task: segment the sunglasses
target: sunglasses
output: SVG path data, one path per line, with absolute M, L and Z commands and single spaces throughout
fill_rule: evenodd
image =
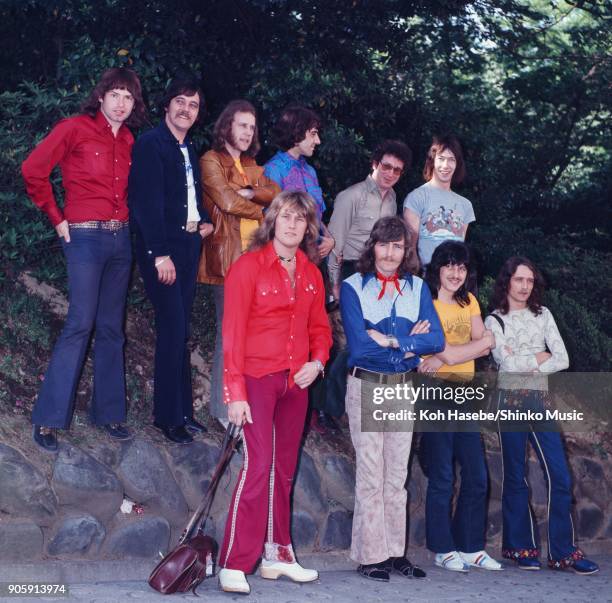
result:
M 379 166 L 384 172 L 393 171 L 394 175 L 400 175 L 404 172 L 402 167 L 398 167 L 386 162 L 379 162 Z

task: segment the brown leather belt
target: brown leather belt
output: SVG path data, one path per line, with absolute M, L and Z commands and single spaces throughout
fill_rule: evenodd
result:
M 115 220 L 105 221 L 97 221 L 90 221 L 75 223 L 69 223 L 69 227 L 72 229 L 93 229 L 114 231 L 118 231 L 128 226 L 130 222 L 126 221 Z
M 381 373 L 357 367 L 353 367 L 350 372 L 351 375 L 359 379 L 380 384 L 391 384 L 389 385 L 407 383 L 411 381 L 413 377 L 411 376 L 412 371 L 408 371 L 400 373 Z

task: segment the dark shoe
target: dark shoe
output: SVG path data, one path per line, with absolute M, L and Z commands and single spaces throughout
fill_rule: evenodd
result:
M 505 558 L 516 562 L 519 569 L 533 571 L 541 570 L 541 564 L 538 557 L 539 553 L 538 549 L 502 549 L 502 556 Z
M 536 558 L 520 558 L 516 560 L 519 569 L 526 570 L 536 571 L 541 569 L 541 562 Z
M 317 418 L 318 424 L 324 428 L 332 434 L 336 435 L 341 432 L 341 429 L 332 416 L 322 411 L 317 411 Z
M 126 427 L 119 423 L 110 423 L 104 425 L 103 428 L 110 437 L 114 439 L 121 440 L 127 440 L 132 438 L 132 434 L 130 432 Z
M 580 575 L 589 575 L 599 571 L 599 567 L 596 563 L 589 560 L 584 557 L 584 553 L 578 548 L 574 552 L 564 559 L 558 561 L 548 560 L 548 566 L 552 569 L 559 570 L 570 569 Z
M 426 572 L 419 567 L 414 565 L 405 557 L 391 557 L 385 563 L 385 567 L 390 574 L 392 570 L 406 577 L 413 578 L 426 578 Z
M 33 425 L 33 439 L 36 444 L 44 450 L 48 452 L 56 452 L 58 448 L 56 433 L 55 429 L 37 425 Z M 45 429 L 45 433 L 41 432 Z
M 589 575 L 595 573 L 599 571 L 599 567 L 596 563 L 584 558 L 575 562 L 571 569 L 576 573 L 580 575 Z
M 385 562 L 380 562 L 382 563 L 364 565 L 364 564 L 358 566 L 357 571 L 360 575 L 373 580 L 387 582 L 390 580 L 390 576 L 389 572 L 385 566 Z
M 162 425 L 154 421 L 153 425 L 162 432 L 169 441 L 180 444 L 192 443 L 193 438 L 183 425 L 179 426 L 172 426 Z
M 202 424 L 197 421 L 192 417 L 184 417 L 185 424 L 185 428 L 195 433 L 207 433 L 207 428 Z

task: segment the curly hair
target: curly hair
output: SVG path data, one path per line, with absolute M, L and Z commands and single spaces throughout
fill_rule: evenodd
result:
M 290 149 L 305 139 L 307 132 L 314 128 L 321 129 L 321 119 L 315 112 L 308 108 L 300 105 L 290 105 L 284 109 L 279 119 L 272 130 L 272 138 L 274 142 L 281 150 L 286 151 Z
M 544 278 L 533 262 L 526 257 L 516 256 L 508 258 L 502 266 L 494 284 L 493 290 L 489 306 L 489 311 L 498 310 L 505 316 L 509 311 L 508 293 L 511 279 L 520 265 L 526 266 L 534 274 L 534 284 L 533 289 L 527 301 L 527 306 L 532 313 L 537 316 L 542 313 L 542 301 L 544 292 L 545 284 Z
M 379 144 L 376 148 L 372 156 L 372 162 L 379 163 L 384 155 L 391 155 L 404 163 L 404 171 L 410 168 L 412 160 L 412 151 L 406 144 L 400 141 L 388 139 Z
M 251 157 L 255 157 L 260 150 L 259 135 L 256 110 L 252 104 L 246 100 L 238 99 L 230 102 L 223 110 L 214 124 L 212 148 L 218 152 L 222 152 L 226 150 L 226 141 L 233 145 L 231 130 L 234 118 L 236 113 L 250 113 L 255 119 L 255 129 L 251 143 L 249 147 L 244 153 Z
M 308 193 L 301 191 L 284 191 L 277 195 L 266 211 L 263 222 L 252 235 L 248 248 L 249 251 L 260 249 L 274 239 L 276 220 L 281 210 L 285 208 L 296 211 L 306 218 L 307 226 L 304 237 L 299 246 L 313 263 L 318 264 L 320 260 L 318 251 L 317 242 L 319 235 L 319 220 L 315 201 Z
M 430 289 L 433 299 L 437 299 L 440 286 L 440 268 L 451 265 L 465 266 L 467 272 L 465 281 L 462 285 L 453 295 L 453 299 L 459 306 L 463 307 L 469 304 L 469 297 L 468 292 L 474 294 L 476 289 L 476 271 L 472 259 L 470 250 L 467 244 L 457 241 L 443 241 L 434 251 L 431 261 L 426 270 L 425 279 Z
M 446 136 L 434 137 L 431 145 L 428 151 L 423 172 L 424 179 L 428 182 L 432 179 L 433 175 L 436 156 L 446 150 L 450 151 L 454 154 L 456 161 L 456 167 L 452 177 L 451 184 L 454 185 L 460 184 L 464 180 L 466 173 L 465 166 L 461 144 L 457 138 L 447 134 Z
M 404 221 L 398 216 L 380 218 L 374 225 L 362 252 L 357 262 L 357 271 L 363 275 L 376 271 L 374 246 L 379 242 L 384 243 L 400 241 L 404 241 L 405 249 L 403 258 L 398 269 L 399 275 L 410 274 L 417 274 L 417 266 L 411 244 L 411 237 Z
M 87 98 L 81 105 L 81 113 L 94 117 L 100 109 L 100 99 L 103 99 L 106 93 L 111 90 L 117 89 L 129 91 L 134 99 L 134 104 L 133 109 L 130 115 L 125 121 L 126 125 L 133 127 L 138 127 L 144 124 L 147 120 L 147 112 L 142 93 L 142 89 L 139 78 L 134 71 L 128 68 L 120 67 L 118 68 L 112 68 L 104 71 L 100 79 Z

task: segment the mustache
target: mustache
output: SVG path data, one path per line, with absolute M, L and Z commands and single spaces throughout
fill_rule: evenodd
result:
M 190 117 L 189 113 L 183 112 L 179 112 L 178 115 L 178 117 L 183 117 L 188 118 Z

